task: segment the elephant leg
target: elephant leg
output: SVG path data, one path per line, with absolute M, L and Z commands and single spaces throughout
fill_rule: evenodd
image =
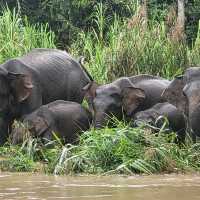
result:
M 192 130 L 191 125 L 189 120 L 188 119 L 187 126 L 187 132 L 188 132 L 191 139 L 193 143 L 196 143 L 196 135 L 194 131 Z
M 190 134 L 190 136 L 194 144 L 195 142 L 196 144 L 196 135 L 191 129 Z
M 177 132 L 177 138 L 175 139 L 175 143 L 179 145 L 186 143 L 185 142 L 186 130 L 184 129 L 180 130 Z
M 2 118 L 0 120 L 0 145 L 3 145 L 7 140 L 8 139 L 10 126 L 13 124 L 9 123 L 10 122 Z

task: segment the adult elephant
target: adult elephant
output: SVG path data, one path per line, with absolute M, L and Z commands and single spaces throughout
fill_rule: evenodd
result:
M 189 67 L 182 76 L 175 77 L 175 78 L 162 94 L 163 98 L 165 99 L 170 103 L 174 105 L 185 114 L 188 123 L 188 127 L 190 131 L 193 141 L 197 140 L 196 139 L 196 136 L 200 136 L 200 126 L 199 122 L 200 116 L 200 67 Z
M 148 75 L 138 75 L 131 77 L 123 77 L 118 79 L 112 83 L 99 86 L 94 82 L 89 83 L 84 89 L 86 92 L 86 97 L 94 114 L 94 126 L 98 128 L 107 125 L 109 120 L 110 116 L 114 116 L 120 120 L 125 116 L 129 117 L 133 117 L 136 112 L 147 109 L 156 104 L 157 103 L 162 101 L 161 96 L 162 93 L 170 83 L 168 80 L 163 79 L 159 77 Z
M 20 118 L 24 115 L 30 113 L 42 105 L 57 100 L 61 100 L 74 101 L 80 103 L 82 102 L 84 95 L 82 88 L 88 84 L 91 80 L 91 76 L 87 72 L 81 65 L 81 64 L 64 51 L 53 49 L 35 49 L 24 56 L 9 60 L 6 62 L 0 65 L 0 111 L 1 115 L 0 128 L 0 144 L 2 144 L 6 141 L 12 122 L 15 118 Z

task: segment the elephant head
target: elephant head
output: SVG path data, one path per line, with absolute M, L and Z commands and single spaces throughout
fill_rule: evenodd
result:
M 85 92 L 86 90 L 86 95 L 89 100 L 90 107 L 92 107 L 94 115 L 94 123 L 95 127 L 101 127 L 107 125 L 108 122 L 110 117 L 114 116 L 119 119 L 123 118 L 123 114 L 128 115 L 126 116 L 131 116 L 143 102 L 146 96 L 144 90 L 141 89 L 134 86 L 128 78 L 123 77 L 109 84 L 98 86 L 95 82 L 91 83 L 84 88 Z
M 54 122 L 52 117 L 52 113 L 48 108 L 48 107 L 44 105 L 45 106 L 40 107 L 39 109 L 28 115 L 24 118 L 23 123 L 27 125 L 28 129 L 31 134 L 32 137 L 36 137 L 45 138 L 49 140 L 51 140 L 52 136 L 52 126 L 54 126 Z
M 15 73 L 4 68 L 4 64 L 3 64 L 1 65 L 0 66 L 0 115 L 1 119 L 0 126 L 0 144 L 4 144 L 8 138 L 9 132 L 11 129 L 11 125 L 13 120 L 13 116 L 16 113 L 20 103 L 22 103 L 31 95 L 33 86 L 31 76 L 21 73 Z
M 200 126 L 198 120 L 200 117 L 200 68 L 196 67 L 191 67 L 186 70 L 183 76 L 175 78 L 166 90 L 162 94 L 165 99 L 170 103 L 176 106 L 179 110 L 183 111 L 187 118 L 188 123 L 190 130 L 196 134 L 194 135 L 199 135 L 200 137 Z
M 162 95 L 163 99 L 167 101 L 178 108 L 180 110 L 184 112 L 186 112 L 187 108 L 187 98 L 184 93 L 183 90 L 184 86 L 185 88 L 186 82 L 184 76 L 177 76 L 179 77 L 175 77 L 175 78 L 170 84 L 163 92 Z
M 50 111 L 44 106 L 42 107 L 30 114 L 24 116 L 23 122 L 15 121 L 12 126 L 12 131 L 10 137 L 12 144 L 17 144 L 21 143 L 26 139 L 29 137 L 38 138 L 45 138 L 49 140 L 51 140 L 51 136 L 52 134 L 51 132 L 52 120 Z
M 13 103 L 15 105 L 24 101 L 31 95 L 32 90 L 33 86 L 31 77 L 29 75 L 21 73 L 16 73 L 8 71 L 2 67 L 0 65 L 0 112 L 1 112 L 5 113 L 8 109 L 9 110 Z
M 152 126 L 157 126 L 155 125 L 156 119 L 157 119 L 159 115 L 151 109 L 143 111 L 141 111 L 136 113 L 134 117 L 133 124 L 134 128 L 135 126 L 138 127 L 136 126 L 146 125 L 148 124 Z

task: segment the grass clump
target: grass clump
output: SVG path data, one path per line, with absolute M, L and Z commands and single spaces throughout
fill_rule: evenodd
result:
M 22 147 L 9 145 L 10 146 L 1 147 L 0 150 L 0 157 L 1 155 L 0 164 L 1 170 L 10 171 L 15 171 L 19 172 L 19 171 L 23 172 L 34 171 L 35 165 L 35 164 L 33 160 L 28 154 L 27 152 L 23 152 L 21 148 Z
M 13 171 L 34 172 L 51 172 L 53 171 L 58 160 L 58 156 L 60 152 L 61 147 L 59 143 L 55 141 L 54 142 L 50 142 L 45 145 L 41 143 L 42 142 L 38 139 L 34 139 L 30 137 L 24 141 L 22 145 L 13 145 L 8 142 L 2 147 L 0 147 L 0 169 L 3 171 Z M 48 147 L 51 146 L 51 148 Z M 53 144 L 55 143 L 56 145 Z M 48 167 L 47 165 L 48 162 Z
M 81 136 L 79 145 L 70 148 L 64 147 L 63 152 L 59 155 L 62 155 L 62 161 L 59 166 L 61 170 L 57 170 L 56 173 L 95 173 L 101 174 L 120 173 L 124 174 L 147 173 L 145 174 L 160 173 L 183 172 L 193 170 L 200 170 L 199 158 L 200 155 L 199 150 L 200 144 L 193 144 L 187 139 L 186 145 L 179 146 L 173 142 L 175 135 L 174 133 L 169 134 L 165 134 L 161 132 L 157 135 L 150 133 L 149 130 L 141 128 L 131 128 L 128 126 L 120 125 L 116 128 L 111 129 L 107 128 L 100 130 L 92 130 L 85 133 Z
M 107 128 L 99 130 L 92 129 L 84 133 L 80 137 L 80 141 L 78 145 L 73 145 L 69 144 L 63 145 L 58 140 L 45 145 L 38 141 L 30 139 L 21 146 L 14 146 L 7 144 L 7 146 L 0 148 L 0 154 L 3 159 L 0 166 L 2 170 L 23 171 L 43 171 L 47 173 L 60 174 L 72 174 L 76 173 L 97 174 L 126 174 L 130 175 L 137 174 L 170 173 L 175 172 L 200 171 L 200 143 L 192 144 L 188 138 L 186 144 L 181 146 L 178 145 L 173 142 L 175 135 L 174 133 L 168 134 L 163 133 L 162 131 L 156 134 L 152 134 L 150 130 L 142 128 L 132 128 L 125 124 L 119 123 L 116 128 Z

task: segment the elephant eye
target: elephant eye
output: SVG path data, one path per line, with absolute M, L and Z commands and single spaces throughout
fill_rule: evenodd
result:
M 2 94 L 4 93 L 0 94 L 0 98 L 7 98 L 9 96 L 6 94 Z
M 110 97 L 117 98 L 119 98 L 121 96 L 117 93 L 112 93 L 111 95 L 110 93 Z
M 27 129 L 31 132 L 34 132 L 35 130 L 35 128 L 34 127 L 30 127 Z
M 118 110 L 119 107 L 120 109 L 120 105 L 116 103 L 112 103 L 108 106 L 108 110 L 110 110 L 114 111 Z

